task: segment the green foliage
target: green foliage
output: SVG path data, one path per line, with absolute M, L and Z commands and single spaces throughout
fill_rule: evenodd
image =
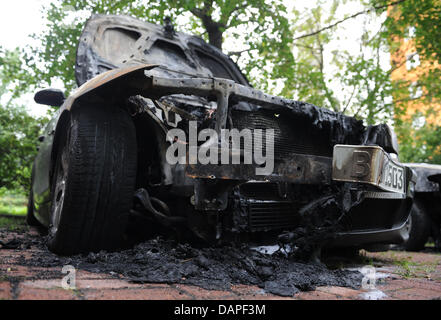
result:
M 48 120 L 44 118 L 35 119 L 27 113 L 24 107 L 15 105 L 13 99 L 16 93 L 17 84 L 12 71 L 16 70 L 19 74 L 22 64 L 16 51 L 10 52 L 11 51 L 0 50 L 0 138 L 0 188 L 5 187 L 13 189 L 21 188 L 22 189 L 29 189 L 32 162 L 36 154 L 37 139 L 43 125 Z
M 6 188 L 0 188 L 0 215 L 4 214 L 21 216 L 26 215 L 27 209 L 27 200 L 26 196 L 23 192 L 7 190 Z
M 432 163 L 441 164 L 441 127 L 436 125 L 432 124 L 426 122 L 423 126 L 415 128 L 413 125 L 414 121 L 402 121 L 400 125 L 396 126 L 396 131 L 400 144 L 400 159 L 402 162 L 423 163 Z M 417 113 L 413 118 L 413 120 L 418 117 Z
M 46 119 L 35 119 L 29 115 L 23 107 L 13 106 L 0 107 L 0 187 L 17 188 L 29 188 L 31 172 L 31 166 L 37 152 L 36 148 L 38 136 Z
M 420 59 L 427 63 L 423 71 L 418 80 L 418 85 L 424 90 L 425 94 L 421 96 L 420 101 L 423 103 L 441 102 L 441 85 L 438 83 L 441 76 L 441 5 L 441 1 L 437 0 L 405 0 L 392 7 L 388 16 L 384 23 L 384 28 L 381 36 L 389 41 L 390 52 L 392 52 L 398 48 L 402 39 L 409 39 L 413 41 Z M 371 0 L 375 4 L 386 2 L 379 0 Z
M 391 8 L 391 12 L 385 22 L 385 36 L 394 41 L 399 39 L 414 37 L 416 47 L 421 56 L 426 60 L 437 60 L 441 65 L 441 43 L 439 40 L 441 37 L 441 2 L 438 0 L 406 0 L 398 3 Z M 393 2 L 389 0 L 371 0 L 370 3 L 376 6 Z M 413 35 L 409 34 L 409 27 L 414 28 Z
M 441 136 L 441 128 L 435 124 L 426 122 L 422 125 L 415 125 L 415 121 L 419 118 L 429 116 L 421 111 L 414 114 L 410 120 L 403 120 L 411 102 L 415 105 L 441 105 L 441 86 L 440 82 L 441 76 L 441 0 L 406 0 L 398 3 L 390 8 L 388 16 L 384 23 L 381 36 L 388 41 L 389 51 L 393 52 L 399 48 L 403 39 L 413 41 L 420 59 L 424 63 L 424 67 L 419 69 L 419 74 L 417 84 L 422 93 L 419 97 L 412 98 L 409 94 L 410 82 L 402 80 L 393 82 L 394 91 L 395 125 L 400 144 L 400 160 L 407 162 L 427 162 L 441 164 L 441 152 L 440 148 Z M 385 0 L 369 0 L 370 5 L 381 5 L 390 2 Z M 393 68 L 400 67 L 398 60 L 393 62 Z M 429 114 L 434 112 L 429 109 Z
M 33 82 L 32 78 L 28 72 L 25 61 L 22 59 L 20 51 L 17 49 L 13 51 L 5 50 L 0 45 L 0 97 L 4 96 L 8 91 L 10 94 L 9 99 L 6 104 L 9 104 L 16 98 L 21 94 L 27 91 L 29 84 Z
M 329 62 L 325 61 L 324 50 L 331 40 L 332 36 L 332 31 L 325 31 L 317 34 L 313 36 L 300 39 L 293 44 L 294 48 L 294 61 L 285 74 L 287 84 L 281 94 L 287 96 L 292 96 L 305 101 L 334 110 L 340 110 L 340 103 L 332 89 L 324 71 L 326 66 Z M 303 34 L 312 32 L 333 21 L 333 17 L 337 8 L 336 0 L 329 13 L 324 12 L 322 8 L 324 2 L 320 1 L 317 7 L 308 12 L 302 14 L 298 11 L 294 10 L 293 14 L 295 18 L 292 25 L 293 33 Z

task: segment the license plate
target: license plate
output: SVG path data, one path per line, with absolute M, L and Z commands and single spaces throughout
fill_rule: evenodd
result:
M 341 145 L 334 146 L 332 176 L 333 180 L 340 181 L 366 183 L 374 185 L 381 189 L 392 192 L 405 193 L 405 167 L 393 161 L 388 153 L 385 152 L 381 147 L 375 146 L 363 146 Z
M 382 172 L 379 184 L 379 187 L 385 190 L 397 192 L 404 193 L 404 183 L 405 173 L 403 167 L 395 163 L 387 156 L 384 159 Z

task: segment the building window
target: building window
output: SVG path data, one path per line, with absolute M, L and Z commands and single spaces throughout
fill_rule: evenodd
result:
M 406 66 L 407 70 L 410 70 L 419 66 L 420 64 L 420 60 L 419 56 L 417 52 L 413 52 L 413 53 L 407 55 L 406 58 Z

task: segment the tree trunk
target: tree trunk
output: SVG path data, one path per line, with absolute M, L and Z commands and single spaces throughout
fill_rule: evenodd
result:
M 221 50 L 222 50 L 223 34 L 219 29 L 218 27 L 217 29 L 213 31 L 214 30 L 208 31 L 209 41 L 209 43 L 214 46 Z
M 204 16 L 202 19 L 203 24 L 208 34 L 209 39 L 209 43 L 214 46 L 221 50 L 222 50 L 223 35 L 223 31 L 221 29 L 221 25 L 218 23 L 213 21 L 210 16 Z

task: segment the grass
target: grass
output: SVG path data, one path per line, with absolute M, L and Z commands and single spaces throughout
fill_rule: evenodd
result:
M 436 271 L 439 260 L 419 262 L 417 261 L 413 261 L 413 253 L 401 251 L 391 251 L 375 253 L 375 257 L 369 256 L 370 254 L 363 250 L 360 250 L 360 257 L 364 259 L 363 263 L 377 267 L 391 265 L 395 265 L 395 273 L 406 279 L 415 278 L 431 279 L 433 275 Z
M 14 191 L 10 190 L 0 189 L 0 215 L 8 215 L 25 216 L 27 211 L 27 197 L 22 192 Z
M 0 228 L 5 229 L 9 231 L 19 231 L 26 230 L 27 226 L 26 222 L 24 218 L 27 212 L 27 199 L 26 195 L 22 192 L 0 188 Z
M 398 274 L 407 279 L 413 277 L 417 276 L 416 275 L 414 268 L 412 268 L 413 264 L 412 262 L 405 260 L 399 260 L 394 262 L 394 264 L 400 268 L 398 272 Z
M 8 231 L 23 231 L 27 230 L 28 227 L 25 219 L 21 218 L 12 217 L 8 217 L 0 215 L 0 229 L 5 229 Z
M 407 279 L 410 278 L 430 278 L 432 273 L 436 270 L 437 262 L 431 262 L 421 263 L 412 261 L 411 257 L 406 258 L 408 259 L 404 258 L 398 259 L 394 261 L 394 264 L 399 267 L 398 274 Z

